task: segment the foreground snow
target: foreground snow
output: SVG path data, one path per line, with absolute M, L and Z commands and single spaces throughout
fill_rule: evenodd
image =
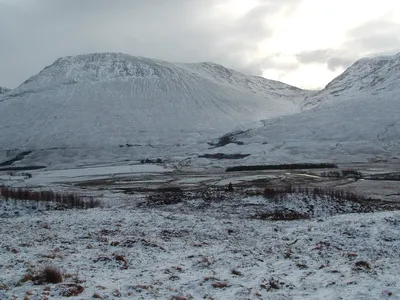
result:
M 114 194 L 106 197 L 114 203 L 114 207 L 81 211 L 27 211 L 18 218 L 0 218 L 0 263 L 2 271 L 0 275 L 0 299 L 11 299 L 14 295 L 20 299 L 29 294 L 31 299 L 56 299 L 73 282 L 86 288 L 78 299 L 87 299 L 96 294 L 104 299 L 124 298 L 137 299 L 400 299 L 400 271 L 398 267 L 400 248 L 400 212 L 343 215 L 290 222 L 275 222 L 250 219 L 243 208 L 259 205 L 263 198 L 252 197 L 213 204 L 206 210 L 207 203 L 196 200 L 174 206 L 137 206 L 143 199 Z M 35 285 L 30 281 L 23 282 L 24 276 L 48 265 L 59 267 L 64 273 L 64 282 L 60 284 Z

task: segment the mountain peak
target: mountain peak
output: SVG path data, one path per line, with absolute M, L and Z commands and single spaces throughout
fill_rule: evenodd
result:
M 162 61 L 129 55 L 121 53 L 94 53 L 90 54 L 63 57 L 58 59 L 51 65 L 44 69 L 41 73 L 45 75 L 47 70 L 56 71 L 60 71 L 65 74 L 66 78 L 79 82 L 86 81 L 99 81 L 129 78 L 145 78 L 158 77 L 157 71 L 159 68 L 169 64 L 169 63 Z
M 120 53 L 92 53 L 80 55 L 61 57 L 52 64 L 46 67 L 39 73 L 30 78 L 13 91 L 14 95 L 29 93 L 38 89 L 45 90 L 67 85 L 73 85 L 81 83 L 112 82 L 129 82 L 133 83 L 139 80 L 158 81 L 162 82 L 167 81 L 172 81 L 180 85 L 188 80 L 205 80 L 212 81 L 219 84 L 224 83 L 232 84 L 253 90 L 253 92 L 281 93 L 281 92 L 290 94 L 302 92 L 301 90 L 283 83 L 254 76 L 249 76 L 225 67 L 221 65 L 209 62 L 195 63 L 174 63 L 161 60 L 148 58 Z
M 360 90 L 376 86 L 383 81 L 388 81 L 391 77 L 396 76 L 400 79 L 400 53 L 392 56 L 380 56 L 372 58 L 363 58 L 357 61 L 344 72 L 325 87 L 325 89 L 331 89 L 340 84 L 346 83 L 346 88 L 355 88 Z M 356 86 L 353 84 L 358 81 L 360 83 Z
M 133 56 L 123 53 L 105 52 L 103 53 L 96 53 L 84 54 L 73 56 L 67 56 L 58 58 L 50 67 L 64 67 L 74 65 L 81 65 L 86 66 L 91 64 L 96 65 L 101 65 L 105 66 L 122 64 L 128 65 L 130 63 L 131 65 L 140 64 L 168 64 L 168 62 L 160 60 L 147 58 L 139 56 Z

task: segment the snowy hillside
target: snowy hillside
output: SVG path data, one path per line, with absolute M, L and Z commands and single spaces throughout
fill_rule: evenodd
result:
M 400 54 L 390 57 L 380 57 L 372 59 L 362 59 L 349 68 L 345 73 L 329 83 L 325 89 L 316 95 L 310 96 L 306 100 L 309 104 L 314 106 L 319 103 L 316 108 L 297 114 L 261 122 L 258 127 L 230 134 L 230 139 L 245 144 L 239 147 L 233 144 L 214 150 L 220 152 L 231 152 L 254 153 L 250 157 L 246 158 L 243 163 L 278 161 L 331 160 L 344 161 L 360 161 L 381 156 L 388 158 L 400 156 L 400 120 L 399 116 L 400 108 Z
M 396 55 L 392 56 L 383 56 L 372 58 L 367 58 L 361 59 L 356 62 L 343 73 L 331 82 L 321 91 L 306 97 L 304 104 L 306 108 L 326 101 L 335 100 L 346 100 L 350 95 L 354 95 L 359 98 L 366 96 L 381 95 L 385 93 L 391 93 L 399 89 L 398 85 L 400 81 L 400 52 Z
M 103 53 L 61 58 L 34 76 L 6 95 L 0 96 L 0 131 L 1 150 L 14 149 L 80 148 L 115 147 L 121 145 L 190 143 L 196 140 L 206 141 L 210 137 L 228 131 L 238 124 L 293 113 L 300 111 L 300 103 L 309 92 L 278 82 L 252 76 L 247 76 L 212 63 L 187 64 L 167 62 L 115 53 Z
M 10 91 L 10 89 L 3 87 L 0 86 L 0 95 L 6 93 Z

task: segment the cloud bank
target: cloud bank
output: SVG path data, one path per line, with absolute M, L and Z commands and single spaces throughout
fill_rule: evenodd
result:
M 314 31 L 309 29 L 327 26 L 326 34 L 336 34 L 333 30 L 337 24 L 313 24 L 318 20 L 324 20 L 316 0 L 162 0 L 111 0 L 0 0 L 0 86 L 15 87 L 61 56 L 98 52 L 120 52 L 172 61 L 187 62 L 212 61 L 249 74 L 260 75 L 303 87 L 320 87 L 323 80 L 329 80 L 361 56 L 400 52 L 400 24 L 396 22 L 396 14 L 388 17 L 387 13 L 400 6 L 394 2 L 384 0 L 379 4 L 388 8 L 375 18 L 360 17 L 360 22 L 338 27 L 342 38 L 333 39 L 331 43 L 321 43 L 328 40 L 323 31 Z M 341 1 L 326 0 L 334 5 L 342 6 Z

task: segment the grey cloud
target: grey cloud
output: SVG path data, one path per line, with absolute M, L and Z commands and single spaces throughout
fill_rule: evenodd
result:
M 391 34 L 386 34 L 388 35 L 376 35 L 365 37 L 359 39 L 355 39 L 352 44 L 358 44 L 360 48 L 377 50 L 379 51 L 385 49 L 390 49 L 394 48 L 399 47 L 400 43 L 400 38 Z
M 116 0 L 21 0 L 18 7 L 6 7 L 0 3 L 0 84 L 14 87 L 61 56 L 80 54 L 84 53 L 112 51 L 181 62 L 212 61 L 223 64 L 231 68 L 259 74 L 263 66 L 256 67 L 262 60 L 248 60 L 248 54 L 257 51 L 257 43 L 271 35 L 271 28 L 264 22 L 265 17 L 283 11 L 288 11 L 299 4 L 302 0 L 261 0 L 260 5 L 235 22 L 211 17 L 213 12 L 213 6 L 227 0 Z
M 375 56 L 387 54 L 393 54 L 400 51 L 400 24 L 395 23 L 382 20 L 373 20 L 348 31 L 345 42 L 339 47 L 335 49 L 319 49 L 296 54 L 297 61 L 302 64 L 306 64 L 317 63 L 321 64 L 326 63 L 329 70 L 334 71 L 340 68 L 347 68 L 358 59 L 367 56 Z
M 262 71 L 268 69 L 270 69 L 279 70 L 280 72 L 281 77 L 290 72 L 291 71 L 298 69 L 299 65 L 294 63 L 277 63 L 274 59 L 273 61 L 273 57 L 265 57 L 265 58 L 254 60 L 251 64 L 247 64 L 243 66 L 239 66 L 235 69 L 246 74 L 261 75 Z
M 329 70 L 334 71 L 341 68 L 343 69 L 348 67 L 355 62 L 356 59 L 351 55 L 348 56 L 350 57 L 346 57 L 344 56 L 342 57 L 338 56 L 339 57 L 333 57 L 327 60 L 327 65 Z
M 340 50 L 342 55 L 337 60 L 332 62 L 333 66 L 337 65 L 346 67 L 356 60 L 367 56 L 372 57 L 382 55 L 394 54 L 400 51 L 400 24 L 383 20 L 373 20 L 354 28 L 348 32 L 346 41 L 342 46 Z
M 346 68 L 351 65 L 354 61 L 354 55 L 350 54 L 343 53 L 342 51 L 335 49 L 320 49 L 318 50 L 301 52 L 303 53 L 297 53 L 296 57 L 300 64 L 306 64 L 314 63 L 323 64 L 327 64 L 328 70 L 335 71 L 340 68 Z
M 373 20 L 368 22 L 349 30 L 348 35 L 350 37 L 356 37 L 372 35 L 383 34 L 394 33 L 398 32 L 400 25 L 396 23 L 384 20 Z
M 348 38 L 347 47 L 351 47 L 358 50 L 362 51 L 366 49 L 372 54 L 379 54 L 385 52 L 400 51 L 400 24 L 396 24 L 396 23 L 378 20 L 375 20 L 364 24 L 352 30 L 348 33 Z
M 258 6 L 250 11 L 243 17 L 233 26 L 238 37 L 244 38 L 250 41 L 257 41 L 261 38 L 265 38 L 270 36 L 272 34 L 272 30 L 269 28 L 263 28 L 262 23 L 263 18 L 271 12 L 271 8 L 266 5 Z
M 284 63 L 283 59 L 276 59 L 279 54 L 265 53 L 265 57 L 257 57 L 253 54 L 258 52 L 258 43 L 271 37 L 273 29 L 267 21 L 278 13 L 289 18 L 303 0 L 259 0 L 259 5 L 241 18 L 234 21 L 213 17 L 213 7 L 229 0 L 51 0 L 0 0 L 0 85 L 14 87 L 61 56 L 110 51 L 183 62 L 213 61 L 248 74 L 260 75 L 263 69 L 273 68 L 283 74 L 293 71 L 302 65 L 311 63 L 326 64 L 328 69 L 333 71 L 347 67 L 359 57 L 388 54 L 400 51 L 400 25 L 383 20 L 374 20 L 349 30 L 345 42 L 334 49 L 315 49 L 296 54 L 297 62 Z M 16 1 L 19 6 L 13 6 Z M 11 4 L 6 6 L 3 2 Z
M 306 51 L 296 54 L 296 56 L 297 60 L 301 63 L 307 64 L 312 63 L 324 63 L 329 59 L 332 54 L 333 51 L 329 49 L 320 49 L 311 51 Z

